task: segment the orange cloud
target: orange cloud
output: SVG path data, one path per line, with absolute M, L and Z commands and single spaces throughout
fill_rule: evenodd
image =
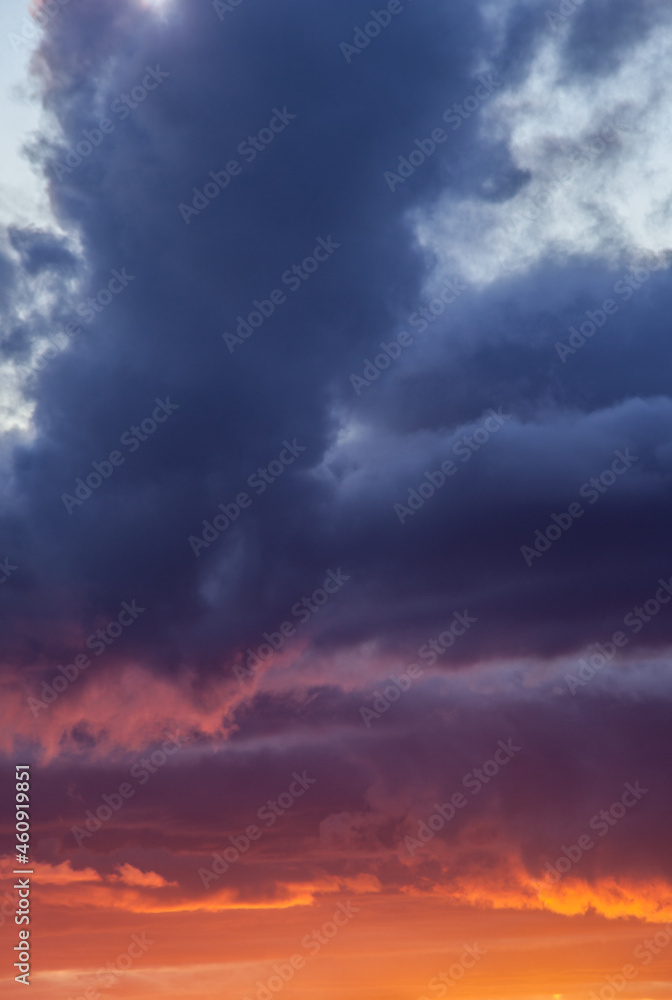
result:
M 77 869 L 72 868 L 70 860 L 55 865 L 51 865 L 47 863 L 36 863 L 26 866 L 33 873 L 32 878 L 35 885 L 57 885 L 61 886 L 76 883 L 82 883 L 101 882 L 103 877 L 93 868 Z M 11 879 L 15 866 L 13 858 L 6 856 L 0 859 L 0 879 Z
M 116 867 L 119 872 L 118 880 L 129 886 L 139 886 L 151 888 L 161 888 L 167 886 L 175 886 L 179 883 L 173 882 L 169 882 L 160 875 L 154 872 L 144 872 L 127 863 Z M 111 876 L 110 879 L 115 879 L 115 876 Z

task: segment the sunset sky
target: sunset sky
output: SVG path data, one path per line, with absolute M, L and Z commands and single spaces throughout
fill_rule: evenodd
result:
M 32 1000 L 441 1000 L 668 1000 L 672 995 L 672 681 L 671 131 L 672 6 L 649 0 L 390 0 L 373 5 L 355 0 L 7 0 L 0 17 L 0 623 L 0 977 L 3 998 L 25 989 L 14 981 L 14 764 L 31 764 Z

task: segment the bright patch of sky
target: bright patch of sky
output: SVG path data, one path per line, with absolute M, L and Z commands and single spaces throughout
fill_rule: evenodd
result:
M 525 79 L 514 87 L 504 87 L 479 111 L 482 136 L 505 142 L 514 165 L 530 177 L 513 196 L 503 201 L 490 199 L 486 189 L 461 200 L 448 193 L 439 199 L 432 210 L 418 214 L 418 233 L 422 244 L 436 254 L 439 274 L 458 271 L 470 283 L 486 285 L 513 271 L 526 272 L 550 257 L 560 260 L 574 254 L 586 255 L 615 267 L 653 253 L 664 258 L 672 247 L 672 180 L 670 176 L 672 83 L 668 69 L 672 61 L 672 26 L 662 26 L 630 49 L 614 73 L 600 77 L 566 74 L 561 57 L 562 33 L 550 30 Z

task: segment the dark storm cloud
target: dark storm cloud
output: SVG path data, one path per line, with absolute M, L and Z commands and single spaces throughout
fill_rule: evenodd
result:
M 18 227 L 10 227 L 9 232 L 10 244 L 19 255 L 22 266 L 30 276 L 44 270 L 60 271 L 61 272 L 74 271 L 77 265 L 77 257 L 64 245 L 64 241 L 51 233 L 39 231 L 35 229 L 22 229 Z
M 231 887 L 247 899 L 298 879 L 305 881 L 375 872 L 386 888 L 448 883 L 457 875 L 455 860 L 461 858 L 463 876 L 482 874 L 500 852 L 521 858 L 531 878 L 543 877 L 545 864 L 587 832 L 595 843 L 572 874 L 593 884 L 611 876 L 638 881 L 672 877 L 668 829 L 670 809 L 665 775 L 669 767 L 670 705 L 652 671 L 601 679 L 575 696 L 551 681 L 522 692 L 512 674 L 495 694 L 448 687 L 437 678 L 419 682 L 367 729 L 360 716 L 361 691 L 347 695 L 317 688 L 294 718 L 286 703 L 256 703 L 254 717 L 241 715 L 239 736 L 228 747 L 198 746 L 188 741 L 165 762 L 153 757 L 161 741 L 119 761 L 92 765 L 72 757 L 51 763 L 35 777 L 37 860 L 55 863 L 72 856 L 76 867 L 92 866 L 108 874 L 121 860 L 158 871 L 190 895 L 203 892 L 197 869 L 254 823 L 264 835 L 215 888 Z M 414 855 L 412 869 L 404 838 L 417 835 L 418 824 L 459 791 L 467 802 L 427 848 Z M 609 823 L 598 815 L 620 799 L 627 783 L 642 791 L 637 802 Z M 274 714 L 291 723 L 292 745 L 275 736 Z M 280 798 L 297 778 L 304 777 L 303 792 L 294 784 L 292 804 Z M 134 791 L 119 805 L 119 788 L 124 783 Z M 487 763 L 499 752 L 497 774 Z M 511 750 L 507 764 L 499 751 L 503 745 Z M 95 813 L 102 807 L 102 824 L 96 829 Z
M 472 4 L 411 6 L 349 64 L 338 47 L 369 12 L 352 1 L 331 12 L 299 1 L 265 9 L 263 19 L 245 6 L 220 24 L 211 6 L 179 5 L 165 22 L 129 3 L 73 3 L 50 26 L 40 59 L 47 106 L 62 126 L 63 141 L 42 151 L 54 206 L 62 222 L 80 230 L 87 268 L 86 288 L 55 311 L 80 328 L 35 384 L 37 439 L 16 453 L 16 495 L 22 510 L 18 554 L 31 569 L 30 605 L 20 604 L 21 634 L 10 627 L 3 642 L 12 658 L 38 664 L 78 652 L 70 624 L 76 621 L 84 637 L 111 618 L 122 601 L 137 598 L 147 615 L 111 654 L 171 667 L 222 663 L 288 616 L 287 608 L 320 585 L 329 568 L 353 575 L 321 636 L 323 647 L 381 637 L 391 645 L 415 646 L 440 626 L 447 611 L 468 609 L 480 618 L 456 659 L 524 652 L 549 654 L 597 639 L 668 569 L 658 551 L 667 533 L 669 408 L 663 397 L 663 364 L 648 365 L 629 340 L 625 313 L 560 369 L 553 345 L 584 310 L 603 298 L 607 276 L 538 271 L 482 294 L 465 292 L 436 348 L 421 348 L 415 370 L 387 372 L 359 399 L 348 380 L 424 299 L 422 284 L 433 264 L 416 245 L 408 210 L 429 207 L 445 188 L 501 202 L 525 183 L 502 144 L 488 140 L 475 114 L 393 194 L 382 176 L 442 121 L 443 110 L 473 93 L 493 40 Z M 401 525 L 392 507 L 451 451 L 455 431 L 501 405 L 513 417 L 491 443 L 418 513 Z M 525 565 L 519 549 L 573 500 L 583 481 L 612 463 L 614 450 L 629 446 L 639 464 L 532 567 Z M 544 23 L 539 7 L 491 62 L 502 89 L 528 59 Z M 279 287 L 287 298 L 231 353 L 222 339 Z M 16 244 L 28 268 L 68 266 L 69 259 L 56 243 L 23 237 Z M 190 541 L 243 491 L 253 501 L 196 557 Z M 662 315 L 666 294 L 663 274 L 648 300 L 644 338 L 664 352 Z M 287 453 L 285 441 L 304 449 L 258 496 L 247 480 Z M 314 253 L 322 238 L 332 250 L 294 291 L 281 277 Z M 74 488 L 115 451 L 124 458 L 88 496 Z M 239 165 L 216 198 L 199 192 L 234 159 Z M 157 402 L 169 398 L 178 409 L 147 433 Z M 88 153 L 86 136 L 106 115 L 113 126 Z M 238 147 L 274 122 L 253 159 Z M 669 635 L 661 620 L 647 634 L 662 642 Z M 340 421 L 365 424 L 339 439 Z M 149 71 L 164 75 L 154 89 L 144 89 Z M 308 631 L 319 644 L 320 619 Z

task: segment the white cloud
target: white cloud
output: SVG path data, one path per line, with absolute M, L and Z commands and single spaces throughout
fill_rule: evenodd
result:
M 506 202 L 487 201 L 475 196 L 459 200 L 449 193 L 418 219 L 418 234 L 422 245 L 436 254 L 440 273 L 459 271 L 468 281 L 483 285 L 505 276 L 510 269 L 527 271 L 548 257 L 562 260 L 573 254 L 586 254 L 614 266 L 645 252 L 661 252 L 671 247 L 672 181 L 669 164 L 672 147 L 669 123 L 672 89 L 669 67 L 672 62 L 672 27 L 665 22 L 643 40 L 635 43 L 610 75 L 572 73 L 562 57 L 564 32 L 546 32 L 526 78 L 516 87 L 505 87 L 482 109 L 480 122 L 484 137 L 507 143 L 515 167 L 530 174 L 531 180 Z M 626 125 L 609 144 L 597 139 L 609 120 Z M 577 152 L 594 140 L 592 152 Z

